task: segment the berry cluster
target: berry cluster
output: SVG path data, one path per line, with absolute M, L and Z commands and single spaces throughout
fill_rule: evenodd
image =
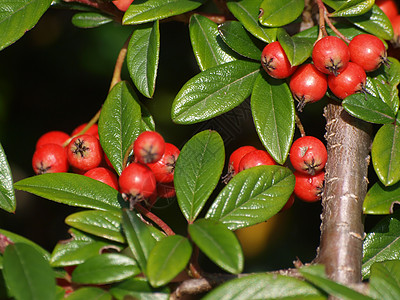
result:
M 280 79 L 289 78 L 289 86 L 294 97 L 298 102 L 298 110 L 301 111 L 306 104 L 316 102 L 323 98 L 329 88 L 332 93 L 338 98 L 343 99 L 352 94 L 359 92 L 365 92 L 366 76 L 366 72 L 370 72 L 376 70 L 383 64 L 387 64 L 388 62 L 386 49 L 384 43 L 378 38 L 369 34 L 361 34 L 354 37 L 348 45 L 341 39 L 335 36 L 327 36 L 320 39 L 314 44 L 312 55 L 312 63 L 306 63 L 300 66 L 291 66 L 291 65 L 279 41 L 273 42 L 267 45 L 263 50 L 261 58 L 261 63 L 264 69 L 270 76 Z
M 400 43 L 400 17 L 398 9 L 396 3 L 396 1 L 392 0 L 376 0 L 375 3 L 386 15 L 389 19 L 392 25 L 394 33 L 394 39 L 393 41 L 396 48 Z
M 100 181 L 121 192 L 125 200 L 130 202 L 131 207 L 140 201 L 146 200 L 146 203 L 151 207 L 159 197 L 164 198 L 170 198 L 176 196 L 173 181 L 175 164 L 180 151 L 174 144 L 166 143 L 159 133 L 152 131 L 142 132 L 133 143 L 133 156 L 132 161 L 121 173 L 118 177 L 102 148 L 99 140 L 97 124 L 92 125 L 85 133 L 80 134 L 87 124 L 82 124 L 73 131 L 71 135 L 61 131 L 51 131 L 44 134 L 38 139 L 32 161 L 33 170 L 37 174 L 66 172 L 71 171 Z

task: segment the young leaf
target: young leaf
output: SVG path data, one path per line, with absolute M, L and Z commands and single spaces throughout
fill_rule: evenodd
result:
M 110 292 L 117 300 L 127 300 L 125 297 L 130 296 L 136 299 L 140 299 L 169 300 L 169 290 L 167 287 L 154 289 L 151 286 L 145 278 L 135 277 L 137 278 L 130 278 L 122 282 L 115 284 L 111 287 Z
M 371 151 L 371 155 L 374 169 L 380 180 L 384 185 L 389 186 L 397 183 L 400 179 L 400 127 L 396 124 L 386 124 L 379 129 L 374 138 Z
M 155 239 L 152 235 L 150 231 L 143 221 L 137 216 L 135 212 L 124 209 L 122 216 L 122 225 L 123 231 L 128 242 L 129 247 L 139 265 L 139 266 L 143 273 L 147 274 L 146 266 L 150 251 L 151 251 L 156 243 Z
M 223 141 L 219 134 L 215 131 L 205 130 L 192 137 L 183 147 L 176 163 L 174 178 L 174 184 L 179 205 L 182 212 L 188 222 L 193 222 L 198 215 L 214 189 L 218 183 L 223 169 L 225 158 L 225 153 Z
M 111 253 L 105 253 L 107 254 L 98 255 L 90 258 L 76 267 L 72 274 L 72 281 L 81 284 L 107 284 L 124 280 L 125 279 L 140 274 L 141 272 L 134 259 L 121 254 Z
M 33 28 L 42 16 L 47 10 L 52 2 L 52 0 L 22 0 L 18 1 L 0 1 L 0 50 L 1 50 L 13 43 L 23 36 L 25 32 Z
M 126 153 L 130 148 L 131 145 L 139 134 L 141 129 L 141 111 L 137 96 L 133 90 L 127 82 L 121 81 L 113 87 L 103 105 L 99 119 L 98 126 L 100 141 L 105 153 L 119 175 L 124 168 L 123 161 Z
M 82 211 L 69 215 L 65 220 L 66 224 L 80 230 L 103 238 L 122 243 L 125 243 L 125 239 L 121 232 L 121 220 L 122 216 L 117 214 L 106 211 L 86 210 L 87 211 Z
M 147 265 L 148 277 L 150 284 L 154 287 L 159 287 L 166 284 L 184 270 L 190 259 L 192 252 L 192 247 L 189 241 L 184 237 L 177 235 L 169 236 L 159 241 L 150 253 Z
M 55 274 L 48 262 L 33 246 L 23 243 L 17 243 L 6 247 L 4 252 L 3 263 L 3 273 L 5 281 L 12 295 L 17 299 L 30 299 L 55 300 L 56 290 Z
M 154 93 L 159 59 L 160 41 L 159 22 L 156 21 L 151 23 L 135 26 L 131 37 L 127 51 L 127 64 L 130 75 L 137 89 L 146 97 L 151 98 Z
M 259 61 L 261 58 L 261 54 L 265 44 L 253 37 L 243 26 L 240 22 L 236 21 L 227 21 L 227 22 L 220 24 L 218 28 L 220 35 L 225 43 L 233 50 L 237 53 L 245 57 Z
M 68 295 L 68 300 L 82 300 L 87 299 L 106 300 L 112 300 L 112 296 L 105 290 L 101 288 L 95 287 L 82 287 Z
M 376 299 L 395 300 L 400 299 L 400 260 L 395 260 L 393 261 L 387 261 L 379 263 L 375 263 L 371 268 L 370 287 L 370 295 Z
M 8 212 L 14 212 L 16 208 L 16 204 L 15 193 L 13 185 L 13 180 L 10 167 L 5 153 L 3 148 L 0 143 L 0 208 Z
M 392 215 L 388 216 L 380 221 L 366 236 L 363 243 L 363 249 L 362 272 L 363 278 L 368 278 L 370 275 L 371 267 L 374 263 L 389 260 L 400 259 L 400 211 L 395 211 Z
M 206 218 L 220 221 L 227 226 L 230 230 L 234 230 L 256 224 L 267 220 L 278 212 L 282 208 L 289 198 L 293 191 L 295 182 L 294 174 L 287 168 L 275 165 L 273 166 L 258 166 L 243 171 L 234 176 L 232 180 L 227 184 L 217 197 L 207 213 Z
M 191 124 L 210 119 L 230 110 L 244 101 L 250 94 L 256 77 L 260 70 L 260 63 L 237 60 L 214 67 L 200 73 L 186 82 L 173 101 L 171 115 L 174 122 L 181 124 Z
M 212 300 L 216 299 L 221 300 L 228 300 L 233 299 L 237 300 L 258 299 L 286 299 L 321 300 L 326 299 L 326 296 L 310 284 L 304 281 L 286 276 L 271 274 L 252 274 L 244 277 L 231 280 L 221 285 L 213 290 L 204 297 L 203 300 Z
M 400 183 L 395 184 L 391 186 L 386 187 L 381 183 L 377 182 L 368 191 L 363 203 L 363 210 L 364 214 L 389 214 L 393 212 L 393 207 L 394 203 L 400 203 Z
M 311 55 L 313 47 L 313 41 L 307 38 L 295 37 L 290 37 L 283 28 L 277 31 L 277 37 L 280 43 L 286 54 L 291 65 L 296 66 L 301 64 L 308 59 Z
M 94 28 L 109 23 L 113 21 L 113 19 L 108 16 L 109 15 L 99 13 L 91 12 L 84 12 L 80 13 L 76 13 L 72 18 L 72 24 L 77 27 L 84 28 Z
M 351 0 L 353 1 L 348 1 L 343 4 L 336 10 L 330 14 L 330 16 L 335 17 L 345 17 L 358 16 L 363 14 L 367 12 L 371 9 L 374 4 L 375 0 Z M 329 1 L 327 1 L 327 2 L 329 6 Z
M 295 110 L 292 95 L 286 82 L 281 80 L 274 79 L 262 72 L 257 78 L 251 98 L 251 109 L 257 133 L 264 146 L 268 151 L 276 162 L 282 164 L 285 162 L 289 152 L 293 137 L 295 128 Z
M 232 51 L 222 40 L 219 34 L 217 24 L 202 15 L 195 14 L 191 16 L 189 24 L 190 37 L 195 57 L 200 68 L 203 71 L 209 68 L 228 62 L 236 60 L 237 54 Z
M 226 226 L 216 221 L 205 219 L 201 219 L 191 224 L 190 223 L 188 230 L 191 238 L 203 253 L 221 268 L 228 272 L 236 274 L 242 272 L 244 259 L 240 243 L 233 232 L 226 228 Z
M 124 25 L 145 23 L 156 20 L 163 19 L 173 16 L 182 14 L 193 10 L 197 8 L 203 4 L 206 0 L 198 0 L 194 1 L 190 0 L 136 0 L 130 5 L 128 9 L 125 13 L 123 19 L 123 23 Z
M 282 0 L 278 1 L 274 0 L 263 0 L 260 6 L 261 13 L 259 17 L 259 20 L 262 25 L 272 27 L 280 27 L 288 24 L 296 20 L 300 16 L 304 9 L 304 0 Z
M 26 178 L 19 181 L 14 184 L 15 189 L 26 191 L 47 199 L 57 202 L 73 206 L 103 210 L 119 213 L 120 210 L 124 201 L 119 193 L 113 188 L 103 183 L 85 176 L 72 173 L 49 173 Z
M 260 12 L 259 10 L 262 0 L 228 0 L 227 5 L 232 14 L 236 17 L 248 31 L 256 37 L 265 42 L 270 43 L 276 40 L 276 28 L 268 28 L 260 25 L 258 21 L 258 17 Z

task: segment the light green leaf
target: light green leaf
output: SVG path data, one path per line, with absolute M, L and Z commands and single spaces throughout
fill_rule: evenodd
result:
M 304 9 L 304 0 L 282 0 L 278 1 L 274 0 L 264 0 L 260 6 L 261 13 L 259 17 L 259 22 L 263 25 L 271 27 L 278 27 L 286 25 L 296 20 L 301 14 Z
M 400 263 L 399 259 L 394 261 L 387 261 L 379 263 L 375 263 L 371 268 L 370 289 L 370 294 L 376 299 L 395 300 L 400 299 Z
M 313 43 L 310 39 L 306 38 L 296 37 L 297 36 L 291 37 L 289 36 L 284 29 L 279 29 L 277 32 L 277 37 L 288 58 L 288 59 L 292 66 L 296 66 L 301 64 L 308 59 L 311 55 L 313 47 Z
M 358 16 L 363 14 L 367 12 L 371 9 L 375 2 L 375 0 L 349 0 L 351 1 L 347 1 L 336 10 L 329 15 L 332 17 L 345 17 Z
M 115 284 L 111 287 L 110 292 L 117 300 L 126 300 L 125 297 L 130 296 L 138 300 L 169 300 L 169 290 L 167 287 L 163 288 L 158 288 L 156 289 L 151 287 L 151 286 L 145 278 L 141 278 L 137 277 L 138 278 L 130 278 L 120 283 Z
M 76 13 L 72 18 L 72 22 L 74 26 L 82 28 L 94 28 L 109 23 L 113 21 L 113 19 L 108 16 L 109 15 L 93 12 L 83 12 L 81 13 Z
M 363 203 L 363 212 L 366 214 L 389 214 L 393 212 L 393 207 L 394 203 L 400 203 L 400 183 L 395 184 L 391 186 L 384 186 L 382 183 L 378 182 L 371 187 L 367 193 Z
M 0 208 L 8 212 L 14 212 L 16 208 L 16 201 L 12 175 L 10 167 L 4 150 L 0 143 Z

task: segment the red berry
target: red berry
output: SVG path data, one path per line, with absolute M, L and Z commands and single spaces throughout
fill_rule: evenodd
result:
M 396 16 L 398 15 L 398 10 L 395 1 L 391 0 L 376 0 L 375 3 L 386 15 L 389 19 L 391 19 Z
M 176 194 L 173 181 L 168 183 L 157 183 L 157 195 L 161 198 L 170 198 L 175 197 Z
M 384 63 L 388 64 L 387 54 L 385 46 L 383 42 L 377 37 L 373 35 L 367 34 L 361 34 L 354 37 L 351 41 L 349 45 L 350 55 L 350 60 L 355 63 L 362 67 L 366 72 L 370 72 L 377 69 Z
M 137 138 L 134 143 L 134 148 L 133 146 L 135 160 L 139 162 L 144 164 L 153 163 L 159 160 L 163 155 L 165 151 L 165 142 L 162 136 L 158 133 L 154 131 L 145 131 L 140 134 Z
M 115 173 L 109 169 L 102 167 L 97 167 L 92 169 L 91 169 L 83 174 L 83 175 L 99 181 L 104 183 L 108 185 L 117 190 L 118 190 L 118 179 Z
M 116 1 L 112 1 L 115 6 L 121 11 L 125 12 L 134 0 L 114 0 Z
M 313 175 L 323 170 L 327 160 L 327 151 L 325 145 L 318 139 L 312 136 L 305 136 L 301 137 L 294 141 L 290 149 L 290 159 L 291 163 L 295 170 L 305 174 Z
M 33 155 L 32 162 L 33 171 L 37 174 L 52 173 L 67 172 L 69 167 L 67 156 L 65 149 L 61 146 L 57 144 L 45 144 L 36 149 Z
M 241 160 L 244 156 L 250 152 L 257 150 L 255 147 L 247 145 L 248 146 L 242 146 L 237 149 L 230 155 L 228 169 L 228 173 L 232 172 L 232 176 L 233 176 L 239 172 L 239 164 Z
M 320 200 L 323 186 L 325 172 L 323 171 L 318 173 L 314 175 L 309 175 L 301 173 L 297 171 L 294 173 L 296 181 L 294 191 L 294 193 L 297 197 L 306 202 L 314 202 Z
M 174 145 L 169 143 L 165 143 L 165 150 L 163 156 L 157 162 L 146 164 L 153 172 L 158 183 L 159 182 L 164 182 L 162 183 L 172 182 L 174 178 L 174 172 L 176 161 L 181 151 Z
M 342 100 L 348 96 L 358 92 L 365 92 L 366 74 L 363 68 L 353 62 L 349 62 L 347 68 L 341 72 L 338 76 L 330 75 L 328 77 L 328 85 L 333 94 Z
M 130 208 L 132 209 L 134 205 L 138 202 L 142 201 L 151 196 L 156 190 L 156 180 L 154 175 L 150 168 L 145 165 L 135 162 L 128 165 L 121 173 L 119 178 L 119 182 L 120 192 L 122 193 L 125 200 L 130 202 Z
M 263 49 L 261 59 L 261 63 L 265 71 L 272 77 L 280 79 L 286 78 L 290 76 L 296 70 L 297 66 L 291 66 L 291 65 L 281 45 L 278 41 L 276 41 L 269 44 Z
M 327 80 L 327 76 L 323 73 L 317 70 L 315 66 L 311 64 L 305 64 L 300 66 L 296 71 L 291 77 L 289 85 L 293 95 L 298 102 L 298 108 L 301 112 L 305 104 L 315 102 L 321 99 L 325 94 L 327 90 L 328 85 Z
M 81 132 L 87 124 L 88 123 L 84 123 L 75 128 L 71 134 L 71 136 L 74 136 L 78 134 L 87 134 L 92 135 L 99 139 L 98 130 L 98 126 L 97 124 L 93 124 L 85 133 L 81 133 Z
M 241 160 L 239 164 L 239 172 L 249 168 L 261 165 L 275 165 L 276 163 L 267 151 L 263 150 L 257 150 L 250 152 L 244 156 Z
M 49 131 L 41 136 L 38 140 L 36 144 L 36 149 L 45 144 L 50 144 L 48 143 L 57 144 L 63 147 L 64 142 L 66 142 L 70 137 L 68 134 L 62 131 Z
M 349 48 L 345 42 L 339 38 L 335 36 L 326 36 L 315 43 L 312 53 L 312 57 L 314 64 L 317 69 L 323 73 L 328 74 L 332 74 L 336 76 L 342 72 L 345 69 L 349 62 L 350 58 Z
M 92 135 L 87 134 L 83 134 L 72 139 L 66 148 L 67 152 L 68 161 L 72 167 L 82 171 L 87 171 L 91 169 L 99 166 L 102 161 L 103 157 L 103 151 L 101 147 L 100 143 L 98 139 Z

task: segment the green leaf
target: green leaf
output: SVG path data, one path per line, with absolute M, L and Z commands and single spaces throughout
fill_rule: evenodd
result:
M 72 24 L 77 27 L 84 28 L 94 28 L 109 23 L 113 21 L 113 19 L 108 16 L 109 15 L 93 12 L 84 12 L 82 13 L 76 13 L 72 18 Z
M 307 38 L 295 37 L 297 36 L 291 37 L 288 35 L 284 29 L 279 29 L 277 32 L 278 39 L 288 58 L 288 59 L 292 66 L 296 66 L 301 64 L 308 59 L 311 55 L 313 47 L 313 41 Z
M 234 230 L 266 221 L 280 210 L 288 200 L 293 191 L 295 182 L 295 177 L 289 169 L 284 167 L 273 165 L 275 166 L 258 166 L 243 171 L 234 176 L 232 180 L 227 184 L 217 197 L 207 213 L 206 218 L 217 220 L 226 225 L 230 230 Z
M 304 0 L 282 0 L 278 1 L 274 0 L 264 0 L 260 6 L 261 13 L 259 17 L 259 20 L 262 25 L 272 27 L 280 27 L 288 24 L 296 20 L 300 16 L 304 9 Z
M 72 238 L 68 240 L 59 242 L 55 247 L 52 254 L 50 261 L 51 265 L 56 267 L 59 266 L 67 266 L 76 265 L 82 263 L 87 259 L 94 256 L 98 255 L 103 249 L 111 248 L 113 249 L 122 250 L 123 247 L 119 244 L 107 241 L 101 239 L 79 231 L 79 230 L 72 229 L 68 232 L 71 234 Z
M 53 0 L 20 0 L 18 1 L 0 1 L 0 50 L 1 50 L 13 43 L 23 36 L 25 32 L 33 28 L 42 16 L 47 10 Z
M 389 260 L 400 259 L 400 211 L 395 211 L 393 214 L 386 217 L 379 222 L 366 236 L 363 243 L 363 249 L 362 272 L 363 278 L 368 278 L 371 270 L 371 266 L 375 263 Z
M 256 37 L 265 42 L 268 43 L 274 42 L 276 39 L 276 28 L 268 28 L 260 25 L 259 21 L 258 23 L 259 10 L 262 0 L 228 0 L 227 5 L 232 14 L 236 17 L 248 31 Z
M 370 294 L 376 299 L 395 300 L 400 299 L 400 263 L 399 259 L 394 261 L 387 261 L 379 263 L 375 263 L 371 268 L 370 289 Z
M 148 282 L 145 278 L 131 278 L 119 283 L 115 284 L 111 287 L 110 292 L 117 300 L 126 300 L 129 295 L 134 299 L 141 300 L 169 300 L 169 288 L 160 288 L 156 289 L 152 288 Z
M 146 97 L 151 98 L 154 93 L 159 59 L 160 43 L 159 21 L 135 26 L 131 37 L 127 51 L 127 64 L 130 75 L 137 89 Z
M 117 172 L 120 175 L 124 167 L 123 162 L 126 153 L 140 132 L 141 126 L 141 111 L 137 96 L 133 90 L 127 82 L 121 81 L 113 87 L 103 105 L 99 119 L 98 126 L 100 141 L 105 153 Z
M 15 183 L 14 186 L 17 189 L 29 192 L 44 198 L 57 202 L 73 206 L 102 210 L 111 211 L 118 213 L 119 212 L 124 201 L 119 193 L 113 188 L 103 183 L 85 176 L 72 173 L 49 173 L 26 178 Z
M 122 216 L 122 227 L 127 241 L 130 249 L 131 250 L 143 273 L 147 274 L 147 270 L 146 268 L 147 262 L 150 252 L 153 248 L 156 243 L 155 239 L 152 235 L 149 229 L 141 219 L 137 216 L 135 212 L 124 209 Z
M 141 0 L 137 0 L 133 2 L 125 13 L 123 19 L 123 25 L 132 24 L 138 24 L 156 20 L 163 19 L 173 16 L 182 14 L 193 10 L 197 8 L 203 4 L 206 0 Z
M 189 223 L 195 220 L 219 181 L 225 161 L 225 153 L 223 141 L 217 132 L 209 130 L 205 130 L 192 137 L 183 147 L 177 160 L 174 175 L 174 184 L 179 205 L 182 212 Z
M 195 14 L 191 16 L 189 24 L 190 37 L 193 51 L 200 69 L 203 71 L 209 68 L 228 62 L 236 60 L 237 54 L 230 49 L 222 40 L 219 34 L 217 24 L 202 15 Z
M 105 290 L 97 287 L 82 287 L 68 295 L 68 300 L 85 300 L 89 299 L 102 300 L 112 300 L 112 296 Z
M 4 252 L 3 263 L 3 273 L 5 281 L 10 292 L 16 299 L 20 300 L 29 299 L 54 300 L 56 295 L 56 287 L 55 274 L 48 262 L 35 248 L 30 245 L 23 243 L 17 243 L 6 247 Z
M 244 277 L 231 280 L 219 286 L 206 295 L 202 300 L 212 300 L 216 299 L 221 300 L 228 300 L 233 299 L 237 300 L 260 299 L 270 300 L 275 299 L 288 299 L 319 300 L 326 299 L 326 297 L 317 289 L 307 282 L 286 276 L 271 274 L 252 274 Z
M 292 95 L 286 81 L 274 79 L 262 72 L 258 77 L 254 86 L 251 98 L 251 109 L 257 133 L 264 146 L 268 151 L 276 162 L 282 164 L 286 161 L 293 138 L 295 127 L 295 110 Z
M 371 187 L 367 193 L 363 203 L 363 210 L 364 214 L 389 214 L 393 212 L 393 207 L 394 203 L 400 203 L 400 183 L 395 184 L 391 186 L 384 186 L 382 183 L 378 182 Z
M 239 54 L 245 57 L 259 61 L 260 61 L 262 51 L 264 47 L 264 43 L 253 37 L 243 26 L 240 22 L 236 21 L 227 21 L 227 22 L 220 24 L 218 28 L 220 35 L 225 43 L 233 50 Z
M 380 180 L 384 185 L 389 186 L 397 183 L 400 179 L 400 127 L 396 124 L 386 124 L 379 129 L 374 138 L 371 151 L 371 155 L 374 169 Z
M 351 1 L 347 1 L 336 10 L 329 15 L 332 17 L 345 17 L 358 16 L 363 14 L 367 12 L 371 9 L 375 2 L 375 0 L 349 0 Z
M 5 152 L 0 142 L 0 208 L 8 212 L 14 212 L 16 208 L 16 202 L 15 193 L 13 185 L 13 180 L 11 171 Z
M 121 214 L 117 215 L 117 214 L 106 211 L 89 210 L 91 211 L 83 211 L 72 214 L 68 216 L 65 220 L 66 224 L 80 230 L 103 238 L 122 243 L 125 243 L 125 239 L 121 232 Z
M 236 274 L 242 272 L 244 260 L 242 250 L 238 240 L 233 232 L 226 228 L 226 226 L 216 221 L 205 219 L 201 219 L 191 224 L 190 223 L 188 230 L 191 238 L 203 253 L 225 271 Z
M 90 258 L 76 267 L 72 274 L 72 281 L 81 284 L 107 284 L 124 280 L 125 279 L 140 274 L 141 272 L 134 259 L 121 254 L 111 253 L 105 253 L 107 254 L 98 255 Z
M 368 122 L 379 124 L 388 124 L 394 122 L 396 116 L 391 107 L 387 104 L 379 97 L 375 97 L 369 94 L 357 93 L 349 96 L 344 99 L 342 103 L 343 106 L 348 113 L 358 118 Z
M 154 287 L 159 287 L 164 285 L 177 276 L 186 266 L 189 262 L 192 252 L 192 247 L 189 241 L 184 237 L 177 235 L 169 236 L 159 241 L 150 253 L 147 266 L 149 283 Z
M 181 124 L 191 124 L 210 119 L 230 110 L 242 103 L 250 94 L 255 80 L 260 70 L 260 63 L 237 60 L 214 67 L 200 73 L 186 82 L 173 101 L 171 115 L 174 122 Z

